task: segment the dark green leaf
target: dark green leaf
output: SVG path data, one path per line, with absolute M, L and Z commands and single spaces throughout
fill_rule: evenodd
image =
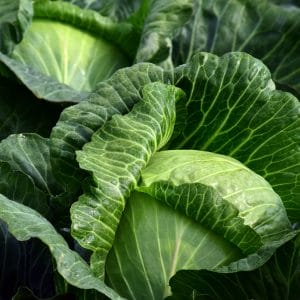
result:
M 0 51 L 4 53 L 8 54 L 12 51 L 14 46 L 21 41 L 23 35 L 30 23 L 33 14 L 32 1 L 30 0 L 1 0 L 0 7 Z
M 74 300 L 78 299 L 74 295 L 70 293 L 61 295 L 57 295 L 52 297 L 48 297 L 47 299 L 38 297 L 30 290 L 27 288 L 21 287 L 12 299 L 13 300 L 54 300 Z M 84 299 L 83 297 L 82 299 Z M 96 300 L 95 298 L 94 300 Z
M 274 3 L 278 5 L 287 6 L 292 6 L 290 5 L 296 6 L 300 6 L 300 1 L 298 0 L 268 0 L 269 2 Z
M 32 290 L 38 296 L 44 298 L 51 296 L 55 293 L 54 287 L 52 267 L 52 260 L 48 249 L 38 240 L 32 240 L 24 242 L 19 242 L 8 232 L 7 227 L 1 220 L 0 223 L 0 299 L 12 299 L 12 297 L 20 286 L 26 286 Z
M 197 51 L 205 51 L 220 55 L 232 51 L 241 51 L 246 52 L 262 60 L 268 67 L 271 71 L 273 80 L 281 85 L 281 87 L 287 87 L 295 91 L 300 96 L 300 60 L 299 56 L 300 46 L 299 36 L 300 28 L 300 9 L 284 6 L 275 5 L 266 0 L 237 0 L 229 1 L 217 0 L 213 1 L 207 0 L 199 1 L 195 0 L 194 15 L 190 22 L 182 29 L 175 41 L 175 53 L 174 57 L 177 64 L 181 64 L 190 60 L 193 54 Z
M 9 231 L 20 241 L 25 241 L 31 238 L 37 238 L 47 245 L 56 264 L 56 267 L 58 271 L 66 280 L 71 285 L 84 289 L 94 289 L 112 299 L 121 299 L 116 292 L 115 292 L 107 286 L 102 281 L 95 277 L 88 265 L 84 261 L 76 252 L 70 250 L 65 240 L 57 233 L 52 225 L 36 211 L 16 202 L 12 201 L 1 195 L 0 196 L 0 204 L 1 208 L 0 213 L 0 217 L 8 226 Z
M 60 185 L 54 177 L 50 163 L 50 157 L 49 140 L 41 137 L 35 134 L 16 134 L 11 135 L 0 143 L 0 193 L 12 200 L 22 203 L 40 212 L 45 217 L 54 222 L 56 226 L 69 226 L 70 221 L 68 216 L 68 212 L 71 202 L 75 200 L 64 194 Z
M 4 195 L 10 199 L 28 206 L 40 212 L 44 217 L 51 218 L 52 214 L 51 209 L 49 205 L 49 194 L 36 186 L 32 178 L 28 175 L 18 170 L 14 169 L 9 163 L 1 161 L 0 164 L 0 193 Z
M 37 188 L 51 196 L 55 196 L 61 192 L 60 186 L 54 177 L 53 178 L 52 169 L 50 163 L 50 158 L 49 139 L 43 138 L 36 134 L 14 134 L 3 140 L 0 144 L 0 161 L 6 162 L 10 165 L 12 170 L 21 172 L 30 177 L 32 181 Z
M 187 22 L 191 15 L 192 11 L 192 0 L 177 0 L 173 1 L 163 0 L 153 0 L 151 1 L 144 1 L 145 4 L 140 11 L 135 17 L 134 22 L 140 22 L 140 19 L 144 20 L 141 30 L 142 32 L 139 48 L 137 52 L 136 61 L 139 62 L 147 61 L 155 63 L 159 63 L 168 58 L 171 50 L 171 40 L 175 34 L 175 33 L 181 26 Z
M 176 85 L 181 88 L 187 93 L 188 99 L 186 103 L 187 113 L 186 124 L 181 134 L 174 139 L 169 146 L 170 149 L 198 149 L 232 156 L 266 179 L 281 198 L 287 210 L 288 215 L 293 222 L 300 221 L 300 183 L 299 179 L 300 165 L 300 153 L 299 149 L 300 139 L 300 102 L 290 94 L 275 90 L 269 71 L 260 61 L 244 53 L 229 53 L 219 58 L 212 54 L 198 53 L 187 66 L 178 67 L 176 74 Z
M 8 80 L 0 76 L 0 140 L 1 140 L 14 133 L 34 132 L 46 137 L 48 137 L 52 128 L 58 119 L 61 108 L 46 102 L 42 103 L 23 87 L 19 84 Z
M 103 15 L 119 21 L 125 20 L 129 18 L 140 6 L 143 0 L 64 0 L 62 1 L 70 2 L 81 7 L 85 9 L 91 9 L 95 10 L 99 12 Z

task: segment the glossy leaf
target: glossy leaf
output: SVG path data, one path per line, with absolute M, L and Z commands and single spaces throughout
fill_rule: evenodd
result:
M 141 27 L 142 32 L 141 37 L 141 41 L 137 52 L 136 59 L 137 62 L 147 61 L 157 63 L 161 62 L 169 56 L 171 48 L 171 40 L 175 34 L 175 32 L 185 24 L 191 16 L 192 10 L 192 0 L 178 0 L 174 1 L 160 0 L 153 0 L 151 1 L 144 1 L 144 5 L 141 7 L 141 11 L 136 15 L 133 21 L 139 23 L 140 19 L 144 19 L 143 25 Z
M 176 40 L 174 59 L 178 65 L 189 61 L 194 53 L 198 51 L 205 51 L 220 55 L 232 51 L 241 51 L 246 52 L 263 61 L 271 71 L 273 80 L 285 89 L 292 89 L 299 97 L 300 91 L 300 60 L 298 55 L 300 48 L 299 38 L 300 22 L 300 10 L 294 7 L 283 5 L 281 6 L 272 4 L 271 1 L 262 0 L 238 0 L 228 1 L 218 0 L 214 1 L 206 0 L 201 1 L 194 1 L 194 13 L 193 17 L 181 31 Z
M 201 53 L 194 56 L 190 63 L 177 69 L 176 79 L 176 86 L 181 87 L 188 95 L 186 104 L 187 112 L 186 124 L 181 133 L 169 145 L 169 149 L 198 149 L 232 156 L 266 179 L 281 198 L 287 210 L 288 215 L 293 222 L 300 220 L 300 204 L 299 200 L 300 190 L 299 174 L 300 170 L 300 154 L 299 150 L 300 136 L 300 102 L 290 94 L 275 90 L 269 71 L 260 61 L 244 53 L 230 53 L 220 57 L 206 53 Z
M 86 187 L 86 192 L 71 207 L 72 229 L 72 234 L 82 247 L 92 250 L 91 266 L 96 274 L 100 277 L 104 277 L 104 266 L 107 255 L 110 249 L 126 203 L 125 199 L 129 196 L 131 191 L 136 187 L 142 168 L 146 166 L 153 153 L 165 145 L 172 134 L 176 116 L 175 101 L 183 95 L 178 88 L 160 83 L 150 83 L 143 88 L 143 98 L 141 102 L 135 105 L 131 112 L 124 116 L 116 115 L 94 134 L 91 142 L 87 143 L 81 151 L 77 151 L 77 158 L 81 168 L 91 173 L 91 179 Z
M 20 241 L 25 241 L 31 238 L 37 238 L 47 245 L 56 263 L 56 267 L 58 271 L 70 284 L 83 289 L 94 289 L 112 299 L 122 299 L 114 291 L 107 286 L 102 281 L 95 277 L 88 265 L 84 261 L 76 252 L 70 250 L 65 240 L 58 234 L 50 223 L 37 212 L 23 205 L 10 200 L 0 194 L 0 204 L 1 208 L 0 213 L 0 219 L 7 223 L 9 231 Z
M 61 191 L 60 186 L 53 176 L 52 169 L 50 164 L 49 149 L 49 140 L 41 137 L 36 134 L 14 134 L 16 135 L 11 135 L 0 143 L 0 160 L 9 164 L 13 170 L 22 172 L 31 178 L 35 186 L 39 189 L 53 196 L 57 195 Z
M 88 100 L 68 108 L 63 111 L 57 124 L 53 129 L 50 137 L 51 149 L 51 164 L 56 176 L 63 185 L 65 190 L 69 192 L 77 191 L 85 175 L 79 168 L 75 156 L 75 151 L 81 149 L 85 143 L 89 142 L 93 133 L 104 125 L 106 121 L 110 120 L 114 114 L 124 114 L 129 112 L 132 108 L 134 104 L 140 102 L 142 99 L 141 91 L 146 84 L 157 81 L 162 82 L 168 81 L 168 78 L 161 68 L 150 64 L 138 64 L 134 66 L 117 71 L 111 78 L 104 82 L 100 83 L 95 91 Z
M 141 0 L 85 0 L 63 0 L 69 2 L 70 2 L 81 7 L 85 9 L 92 9 L 97 11 L 101 13 L 101 15 L 107 16 L 113 19 L 121 21 L 129 18 L 140 6 L 143 1 Z

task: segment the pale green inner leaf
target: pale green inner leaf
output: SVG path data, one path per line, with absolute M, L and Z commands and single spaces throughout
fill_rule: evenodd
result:
M 244 219 L 245 223 L 256 230 L 262 237 L 264 241 L 280 239 L 286 233 L 290 231 L 291 227 L 284 208 L 280 198 L 272 189 L 270 185 L 266 180 L 249 169 L 238 161 L 228 156 L 203 151 L 191 150 L 169 150 L 159 152 L 154 155 L 147 166 L 143 171 L 142 175 L 143 185 L 148 186 L 157 181 L 168 181 L 175 185 L 198 182 L 215 188 L 224 199 L 231 203 L 240 211 L 239 216 Z
M 187 183 L 175 186 L 169 181 L 162 181 L 160 182 L 155 182 L 149 186 L 141 186 L 137 188 L 137 191 L 145 193 L 157 200 L 165 204 L 205 227 L 210 229 L 215 233 L 223 237 L 237 246 L 242 250 L 244 254 L 249 254 L 255 252 L 263 245 L 259 234 L 252 228 L 244 224 L 244 220 L 239 215 L 239 210 L 233 204 L 221 197 L 217 190 L 210 186 L 199 183 Z
M 42 19 L 35 19 L 30 27 L 21 43 L 16 46 L 11 57 L 23 63 L 23 64 L 55 79 L 60 82 L 70 86 L 79 91 L 89 91 L 93 90 L 98 82 L 106 79 L 119 68 L 126 66 L 130 64 L 127 57 L 114 45 L 102 38 L 85 31 L 61 22 Z
M 122 295 L 130 299 L 162 299 L 170 294 L 168 283 L 170 278 L 180 269 L 199 269 L 206 268 L 211 269 L 238 259 L 243 255 L 237 247 L 189 218 L 162 204 L 146 194 L 136 192 L 131 195 L 116 235 L 115 242 L 107 260 L 106 268 L 109 284 Z

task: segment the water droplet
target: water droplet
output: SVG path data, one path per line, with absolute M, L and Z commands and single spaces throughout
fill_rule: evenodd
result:
M 276 88 L 275 83 L 271 80 L 273 79 L 269 79 L 267 83 L 267 88 L 271 90 L 275 90 Z
M 117 180 L 113 180 L 112 179 L 111 184 L 116 185 L 118 184 L 118 181 Z
M 80 226 L 76 221 L 73 225 L 73 229 L 76 231 L 80 230 L 82 228 Z
M 97 211 L 93 209 L 93 210 L 90 211 L 90 215 L 93 217 L 97 217 L 98 215 Z
M 74 272 L 73 274 L 72 272 L 72 276 L 74 279 L 78 279 L 80 276 L 80 274 L 78 272 Z
M 94 241 L 95 240 L 93 235 L 87 235 L 84 239 L 84 243 L 89 244 L 93 243 Z
M 60 228 L 61 232 L 69 233 L 70 232 L 70 228 L 64 227 L 65 228 Z

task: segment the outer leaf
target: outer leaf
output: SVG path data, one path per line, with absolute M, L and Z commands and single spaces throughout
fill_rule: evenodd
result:
M 177 64 L 181 64 L 190 60 L 193 54 L 197 51 L 206 51 L 221 55 L 230 51 L 243 51 L 249 53 L 255 57 L 260 58 L 270 69 L 275 82 L 292 89 L 299 95 L 300 93 L 300 59 L 298 54 L 300 50 L 299 34 L 300 28 L 300 10 L 292 8 L 288 6 L 281 6 L 275 5 L 266 0 L 239 0 L 227 1 L 219 0 L 215 1 L 205 0 L 200 1 L 194 1 L 194 15 L 190 22 L 181 31 L 176 40 L 175 50 L 177 48 L 177 54 L 175 54 Z
M 131 194 L 118 229 L 114 245 L 108 256 L 106 267 L 108 281 L 113 288 L 129 299 L 162 299 L 171 293 L 167 282 L 178 269 L 191 269 L 212 268 L 226 264 L 243 256 L 238 248 L 219 235 L 180 213 L 166 206 L 145 194 L 136 192 Z
M 180 135 L 170 144 L 168 148 L 200 149 L 232 156 L 243 163 L 270 182 L 273 188 L 280 196 L 292 221 L 300 221 L 300 184 L 298 175 L 300 171 L 300 153 L 299 149 L 300 139 L 300 102 L 290 94 L 274 90 L 274 85 L 270 78 L 270 73 L 261 62 L 246 54 L 240 53 L 233 53 L 227 54 L 220 58 L 211 54 L 201 53 L 196 55 L 190 63 L 183 67 L 179 67 L 176 74 L 177 80 L 176 85 L 182 88 L 189 95 L 186 104 L 188 113 L 185 127 Z
M 160 67 L 155 66 L 151 64 L 139 64 L 129 68 L 125 68 L 118 71 L 108 80 L 99 84 L 96 91 L 88 100 L 68 108 L 64 110 L 57 124 L 53 129 L 50 137 L 51 147 L 51 163 L 56 176 L 63 185 L 65 190 L 73 192 L 77 190 L 84 177 L 83 171 L 78 168 L 78 164 L 75 158 L 75 151 L 81 149 L 84 144 L 90 141 L 92 135 L 96 130 L 100 128 L 115 114 L 124 114 L 129 112 L 132 108 L 134 104 L 140 102 L 142 99 L 141 89 L 148 83 L 158 81 L 163 82 L 167 82 L 168 78 Z
M 25 204 L 38 211 L 50 220 L 54 222 L 56 226 L 69 226 L 70 221 L 68 215 L 70 204 L 73 199 L 64 194 L 60 184 L 56 180 L 53 175 L 52 169 L 50 163 L 50 153 L 49 140 L 41 137 L 35 134 L 19 134 L 17 135 L 11 135 L 0 143 L 0 193 L 12 200 Z
M 14 296 L 14 297 L 10 299 L 14 300 L 40 300 L 33 295 L 33 294 L 29 289 L 25 288 L 21 287 L 23 288 L 20 288 Z
M 139 9 L 143 2 L 147 2 L 149 0 L 107 0 L 105 1 L 101 0 L 97 2 L 101 2 L 100 7 L 100 13 L 104 15 L 106 15 L 114 19 L 121 20 L 125 20 L 129 18 L 135 12 Z
M 69 283 L 82 289 L 94 289 L 112 299 L 122 299 L 113 290 L 108 287 L 100 280 L 95 277 L 89 267 L 79 255 L 75 251 L 70 250 L 65 240 L 58 234 L 50 223 L 35 211 L 23 205 L 10 200 L 0 194 L 0 204 L 1 208 L 0 213 L 0 218 L 8 224 L 9 231 L 20 241 L 24 241 L 33 238 L 38 238 L 49 247 L 51 253 L 56 263 L 57 270 L 67 281 Z
M 141 19 L 145 18 L 142 30 L 141 40 L 137 54 L 136 59 L 137 62 L 146 61 L 150 61 L 156 63 L 165 60 L 169 55 L 171 47 L 171 40 L 175 33 L 183 24 L 187 22 L 191 15 L 192 11 L 192 1 L 190 0 L 173 1 L 163 0 L 153 0 L 151 1 L 144 1 L 144 5 L 141 9 L 140 13 L 135 16 L 137 22 L 141 22 Z
M 86 8 L 95 10 L 99 12 L 103 15 L 108 16 L 111 18 L 119 21 L 128 19 L 139 7 L 143 1 L 141 0 L 86 0 L 64 0 L 72 3 L 86 9 Z
M 20 42 L 22 38 L 24 33 L 29 25 L 33 14 L 32 1 L 30 0 L 2 0 L 0 4 L 0 51 L 9 54 L 12 50 L 15 45 Z
M 32 291 L 26 288 L 22 287 L 23 288 L 20 288 L 16 294 L 12 299 L 13 300 L 41 300 L 41 298 L 40 297 L 36 297 L 32 292 Z M 74 295 L 72 294 L 63 294 L 61 295 L 57 295 L 46 299 L 49 300 L 74 300 Z
M 101 0 L 58 0 L 61 1 L 68 2 L 78 6 L 84 9 L 90 9 L 94 10 L 99 11 L 99 10 L 101 6 L 103 1 Z
M 14 134 L 16 135 L 11 135 L 0 143 L 0 160 L 6 162 L 11 166 L 12 170 L 20 171 L 30 177 L 37 188 L 52 196 L 58 195 L 61 191 L 60 186 L 53 176 L 50 164 L 49 144 L 49 140 L 41 137 L 35 134 Z
M 16 171 L 9 163 L 5 162 L 0 162 L 0 193 L 4 195 L 8 198 L 28 206 L 40 212 L 44 216 L 48 218 L 52 215 L 49 205 L 49 195 L 44 191 L 35 186 L 33 179 L 29 176 L 20 171 Z
M 18 287 L 16 283 L 18 283 L 22 276 L 18 277 L 15 276 L 17 272 L 15 272 L 17 268 L 16 263 L 21 261 L 21 253 L 22 245 L 18 244 L 18 241 L 14 239 L 7 229 L 7 227 L 1 220 L 0 225 L 0 246 L 1 244 L 0 251 L 1 256 L 0 265 L 0 275 L 1 273 L 0 282 L 0 294 L 1 298 L 3 297 L 7 298 L 11 298 L 17 288 Z M 10 281 L 10 285 L 6 284 Z M 8 282 L 5 281 L 8 280 Z
M 298 0 L 269 0 L 269 2 L 274 3 L 276 3 L 278 5 L 289 6 L 293 5 L 296 6 L 300 6 L 300 1 Z
M 180 271 L 171 279 L 170 284 L 174 295 L 170 299 L 198 299 L 220 299 L 224 300 L 247 299 L 268 300 L 266 299 L 279 300 L 283 299 L 290 300 L 297 300 L 300 292 L 300 256 L 299 252 L 300 248 L 300 240 L 298 235 L 298 237 L 284 245 L 276 251 L 275 255 L 264 265 L 260 269 L 249 272 L 241 272 L 229 274 L 214 273 L 214 272 L 202 270 L 200 271 Z
M 39 240 L 32 240 L 24 242 L 19 242 L 8 232 L 7 227 L 1 220 L 0 223 L 0 299 L 12 299 L 13 295 L 17 292 L 18 287 L 22 286 L 26 286 L 36 293 L 36 295 L 42 298 L 45 298 L 53 295 L 54 291 L 54 285 L 52 277 L 52 263 L 50 254 L 47 248 Z
M 124 116 L 116 115 L 93 135 L 92 141 L 84 146 L 82 151 L 77 151 L 77 158 L 81 168 L 92 173 L 93 179 L 86 192 L 71 208 L 72 228 L 73 237 L 85 248 L 92 250 L 91 265 L 95 273 L 100 277 L 104 277 L 104 265 L 108 252 L 111 248 L 118 225 L 125 206 L 125 200 L 136 186 L 142 169 L 147 164 L 153 153 L 165 145 L 172 134 L 175 121 L 175 100 L 182 95 L 174 86 L 168 86 L 161 83 L 152 83 L 145 86 L 143 90 L 143 101 L 135 105 L 131 112 Z
M 43 136 L 48 137 L 52 128 L 55 124 L 59 116 L 60 111 L 60 107 L 55 107 L 49 103 L 41 103 L 29 93 L 27 89 L 4 78 L 0 77 L 0 140 L 1 140 L 14 133 L 35 132 Z

